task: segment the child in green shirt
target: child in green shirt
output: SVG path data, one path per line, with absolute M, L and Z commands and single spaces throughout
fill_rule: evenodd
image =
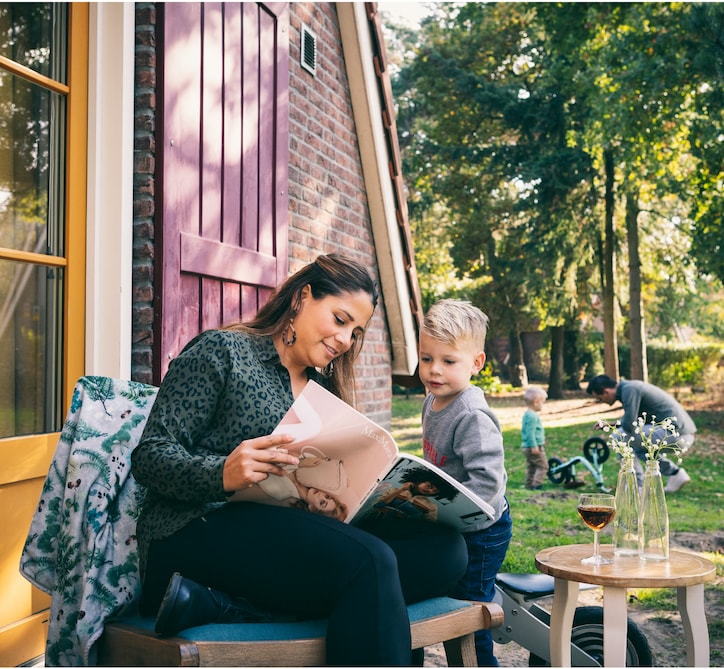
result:
M 545 433 L 542 421 L 539 413 L 547 397 L 547 393 L 542 388 L 535 386 L 529 386 L 524 393 L 524 399 L 528 408 L 524 414 L 522 421 L 521 437 L 522 441 L 522 451 L 526 459 L 527 465 L 525 487 L 532 490 L 541 490 L 542 482 L 548 471 L 548 464 L 544 448 L 545 440 Z

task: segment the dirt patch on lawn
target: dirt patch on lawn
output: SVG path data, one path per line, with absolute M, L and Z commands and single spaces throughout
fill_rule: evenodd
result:
M 542 407 L 541 416 L 545 425 L 554 425 L 558 422 L 584 422 L 589 419 L 592 427 L 599 417 L 613 422 L 623 414 L 621 405 L 617 402 L 612 406 L 597 401 L 582 391 L 563 391 L 563 399 L 548 399 Z M 523 388 L 504 393 L 486 396 L 488 401 L 503 425 L 519 426 L 526 408 L 523 398 Z M 724 386 L 718 386 L 705 393 L 683 388 L 674 394 L 688 412 L 724 412 Z

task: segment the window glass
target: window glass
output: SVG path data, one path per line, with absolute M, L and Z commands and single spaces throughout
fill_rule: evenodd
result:
M 51 251 L 55 254 L 62 253 L 62 246 L 57 234 L 53 235 L 55 249 L 49 249 L 49 224 L 57 223 L 58 211 L 50 212 L 48 207 L 52 201 L 57 208 L 57 191 L 51 196 L 51 174 L 56 175 L 57 169 L 51 170 L 51 163 L 58 161 L 59 155 L 51 155 L 61 147 L 51 143 L 51 131 L 56 129 L 56 117 L 64 116 L 59 96 L 0 69 L 0 114 L 7 122 L 0 124 L 0 247 L 45 254 Z
M 37 73 L 61 83 L 65 76 L 68 6 L 60 3 L 2 3 L 0 7 L 0 55 L 33 70 L 29 75 L 0 65 L 0 343 L 0 438 L 55 431 L 60 427 L 59 403 L 61 398 L 64 268 L 56 264 L 64 255 L 64 197 L 66 162 L 66 96 L 49 90 Z M 47 256 L 56 256 L 53 264 Z
M 3 344 L 0 348 L 0 438 L 53 431 L 57 429 L 60 393 L 54 391 L 56 371 L 60 363 L 60 339 L 58 335 L 62 301 L 63 270 L 25 263 L 0 260 L 0 340 Z
M 54 48 L 59 37 L 65 34 L 67 29 L 66 22 L 67 10 L 54 3 L 34 3 L 15 2 L 11 3 L 0 3 L 0 54 L 11 60 L 40 74 L 66 84 L 65 53 Z

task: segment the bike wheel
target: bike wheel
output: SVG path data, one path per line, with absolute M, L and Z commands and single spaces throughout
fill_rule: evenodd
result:
M 560 484 L 566 481 L 570 476 L 568 468 L 557 469 L 564 463 L 561 459 L 554 457 L 548 459 L 548 468 L 547 476 L 550 481 L 555 484 Z M 557 471 L 553 472 L 555 468 Z
M 572 642 L 596 660 L 603 666 L 603 608 L 598 606 L 576 608 L 573 623 L 571 637 Z M 653 657 L 647 640 L 636 623 L 629 619 L 627 625 L 626 667 L 653 667 Z M 551 666 L 542 658 L 531 653 L 529 660 L 529 666 Z
M 583 444 L 583 452 L 586 459 L 593 464 L 603 464 L 608 458 L 610 454 L 610 450 L 606 441 L 599 437 L 591 437 Z M 593 453 L 597 453 L 595 459 Z

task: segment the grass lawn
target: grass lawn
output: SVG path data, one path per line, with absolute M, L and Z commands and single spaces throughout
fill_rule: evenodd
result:
M 682 400 L 698 427 L 697 439 L 690 453 L 686 453 L 683 464 L 693 480 L 676 494 L 667 495 L 672 547 L 694 550 L 717 564 L 717 579 L 706 586 L 712 666 L 721 666 L 724 661 L 724 603 L 715 611 L 708 605 L 711 600 L 724 602 L 724 514 L 722 510 L 724 491 L 724 428 L 721 406 L 693 406 Z M 540 492 L 524 489 L 525 460 L 520 450 L 520 423 L 524 407 L 521 391 L 504 397 L 488 396 L 489 403 L 499 417 L 503 431 L 508 479 L 507 493 L 514 521 L 513 538 L 501 571 L 535 574 L 534 556 L 540 550 L 554 545 L 593 542 L 592 532 L 583 525 L 576 512 L 578 492 L 595 492 L 597 488 L 590 472 L 579 465 L 575 472 L 589 484 L 577 490 L 570 490 L 547 481 Z M 560 401 L 549 400 L 544 404 L 542 415 L 546 436 L 546 455 L 564 460 L 582 453 L 582 445 L 590 436 L 606 436 L 592 428 L 598 416 L 614 419 L 621 415 L 620 408 L 594 404 L 593 400 L 582 393 Z M 421 455 L 420 409 L 423 397 L 419 395 L 395 395 L 392 406 L 392 432 L 401 450 Z M 677 610 L 675 589 L 630 592 L 640 606 L 671 611 Z M 615 488 L 618 464 L 613 454 L 603 466 L 603 477 L 607 487 Z M 611 543 L 611 527 L 601 531 L 601 544 Z

